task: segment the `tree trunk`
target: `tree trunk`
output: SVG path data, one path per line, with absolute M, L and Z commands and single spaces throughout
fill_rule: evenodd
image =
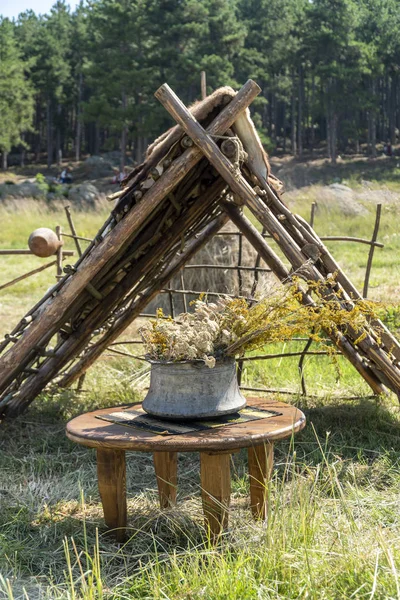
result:
M 81 109 L 82 93 L 82 89 L 83 77 L 81 72 L 79 75 L 78 94 L 76 110 L 76 125 L 75 148 L 75 159 L 77 163 L 80 159 L 81 145 L 81 134 L 82 130 L 81 123 Z
M 372 107 L 368 113 L 368 124 L 369 142 L 370 154 L 372 158 L 376 158 L 377 154 L 376 149 L 376 114 L 375 107 Z M 376 88 L 376 81 L 372 79 L 371 86 L 371 96 L 372 100 L 375 100 Z
M 122 129 L 121 135 L 120 148 L 121 153 L 120 168 L 123 173 L 126 161 L 126 155 L 127 133 L 127 127 L 125 123 L 125 113 L 127 106 L 127 99 L 126 94 L 124 91 L 122 94 L 122 107 L 124 110 L 123 116 L 124 122 Z
M 286 102 L 283 102 L 283 149 L 283 153 L 286 153 L 286 139 L 287 121 L 287 109 Z
M 376 150 L 376 120 L 375 113 L 372 108 L 368 113 L 368 146 L 369 154 L 372 158 L 376 158 L 377 155 Z
M 330 78 L 326 88 L 326 106 L 327 136 L 328 154 L 330 159 L 333 164 L 336 164 L 337 152 L 337 129 L 338 117 L 334 107 L 334 99 L 336 88 L 336 82 Z
M 35 115 L 36 130 L 37 132 L 35 136 L 35 159 L 34 159 L 36 163 L 40 161 L 41 141 L 42 138 L 43 124 L 41 116 L 41 99 L 37 99 L 36 104 L 36 117 Z
M 61 138 L 61 106 L 59 103 L 57 106 L 57 115 L 56 136 L 56 161 L 58 166 L 60 166 L 62 162 Z
M 394 74 L 390 79 L 389 104 L 388 108 L 389 128 L 389 138 L 393 146 L 396 142 L 396 98 L 397 78 Z
M 137 163 L 141 163 L 143 155 L 143 140 L 142 135 L 138 134 L 136 139 L 135 152 L 135 160 Z
M 267 103 L 268 110 L 267 113 L 267 129 L 268 133 L 272 140 L 273 133 L 272 128 L 273 130 L 272 122 L 273 124 L 272 106 L 273 100 L 273 96 L 270 92 L 267 97 L 268 102 Z
M 331 160 L 333 164 L 336 164 L 337 158 L 337 128 L 338 118 L 336 113 L 333 109 L 332 111 L 331 118 Z
M 3 170 L 7 170 L 8 165 L 7 162 L 8 152 L 7 152 L 3 150 L 2 155 L 2 168 Z
M 277 98 L 275 94 L 272 94 L 272 121 L 273 119 L 272 128 L 272 139 L 275 145 L 276 145 L 277 141 L 278 127 L 278 102 Z
M 327 149 L 327 153 L 329 158 L 331 159 L 331 151 L 332 147 L 331 138 L 331 119 L 330 115 L 331 113 L 331 109 L 329 95 L 329 89 L 327 86 L 327 97 L 326 118 L 326 129 Z
M 315 144 L 315 135 L 314 118 L 314 114 L 315 92 L 315 77 L 313 73 L 312 77 L 311 98 L 310 109 L 311 137 L 311 152 L 313 155 Z
M 36 138 L 35 151 L 35 160 L 34 158 L 35 163 L 39 163 L 40 162 L 41 142 L 42 132 L 42 128 L 43 127 L 39 126 L 38 131 Z
M 298 97 L 298 154 L 301 159 L 303 152 L 303 102 L 304 86 L 303 69 L 301 65 L 299 68 L 299 74 Z
M 53 147 L 52 124 L 52 118 L 51 101 L 49 98 L 47 102 L 46 112 L 47 134 L 47 165 L 49 169 L 52 165 L 53 159 Z
M 99 155 L 100 153 L 100 127 L 98 123 L 98 122 L 95 123 L 94 140 L 94 153 L 95 155 Z
M 296 145 L 296 139 L 297 135 L 296 128 L 296 100 L 294 92 L 294 74 L 292 75 L 293 79 L 293 88 L 291 100 L 291 150 L 293 155 L 296 155 L 297 150 Z

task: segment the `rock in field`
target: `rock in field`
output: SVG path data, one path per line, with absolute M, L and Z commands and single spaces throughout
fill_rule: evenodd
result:
M 101 195 L 97 188 L 93 184 L 89 183 L 83 183 L 78 185 L 72 185 L 69 190 L 68 196 L 68 200 L 78 207 L 86 208 L 90 207 L 93 208 L 96 202 L 100 197 Z

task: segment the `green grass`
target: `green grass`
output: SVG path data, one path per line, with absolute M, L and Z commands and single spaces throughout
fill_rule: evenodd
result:
M 96 479 L 94 451 L 79 447 L 64 437 L 65 420 L 95 405 L 106 405 L 120 399 L 109 395 L 113 380 L 106 387 L 101 379 L 84 400 L 66 395 L 36 402 L 28 414 L 3 427 L 0 451 L 2 509 L 0 515 L 0 571 L 4 580 L 0 585 L 5 598 L 92 599 L 212 599 L 235 600 L 268 598 L 399 598 L 398 581 L 400 565 L 398 492 L 400 484 L 400 418 L 397 405 L 383 404 L 361 399 L 344 404 L 337 401 L 307 402 L 308 427 L 294 438 L 276 445 L 274 474 L 270 487 L 270 510 L 267 525 L 255 523 L 250 519 L 245 451 L 234 456 L 232 466 L 233 489 L 230 519 L 231 527 L 216 548 L 210 545 L 203 527 L 200 502 L 198 457 L 193 454 L 180 455 L 178 507 L 162 513 L 158 510 L 155 478 L 150 455 L 128 453 L 128 479 L 129 541 L 119 548 L 107 535 L 103 525 Z
M 304 399 L 295 394 L 280 397 L 303 408 L 309 423 L 295 438 L 276 445 L 274 474 L 270 486 L 269 518 L 266 524 L 252 522 L 250 515 L 245 451 L 235 454 L 232 463 L 232 501 L 229 530 L 216 547 L 210 545 L 202 520 L 198 456 L 189 453 L 179 457 L 178 507 L 164 512 L 158 509 L 155 477 L 150 454 L 132 453 L 128 455 L 129 542 L 120 547 L 106 534 L 97 487 L 95 453 L 68 441 L 64 434 L 66 420 L 91 408 L 141 400 L 147 383 L 142 362 L 105 355 L 88 374 L 81 396 L 70 390 L 59 394 L 43 394 L 20 419 L 0 425 L 0 598 L 19 600 L 132 600 L 252 600 L 287 599 L 400 599 L 400 415 L 397 399 L 371 400 L 368 387 L 341 356 L 336 367 L 326 357 L 309 357 L 305 363 L 305 378 L 311 397 Z M 380 239 L 386 248 L 376 250 L 371 281 L 371 297 L 397 303 L 399 242 L 397 205 L 395 199 L 384 206 Z M 67 226 L 62 208 L 53 212 L 39 204 L 26 203 L 18 213 L 11 207 L 0 206 L 3 233 L 0 247 L 25 247 L 28 234 L 38 226 Z M 6 332 L 55 280 L 52 270 L 2 292 L 0 303 L 0 333 Z M 299 390 L 298 358 L 245 363 L 244 383 Z M 347 217 L 321 208 L 316 216 L 316 229 L 320 234 L 370 236 L 373 228 L 373 209 L 365 217 Z M 334 255 L 360 287 L 369 248 L 355 244 L 331 244 Z M 2 259 L 1 282 L 41 263 L 41 259 L 29 257 Z M 74 214 L 78 233 L 91 237 L 105 218 L 107 207 L 99 212 Z M 287 195 L 287 202 L 306 217 L 312 201 L 319 198 L 320 186 Z M 291 342 L 266 348 L 268 353 L 299 349 L 304 343 Z M 345 401 L 341 396 L 357 396 Z

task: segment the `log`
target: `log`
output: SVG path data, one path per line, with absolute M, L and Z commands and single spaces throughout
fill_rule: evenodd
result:
M 282 250 L 293 266 L 297 269 L 303 266 L 307 259 L 301 252 L 301 250 L 276 217 L 272 213 L 267 211 L 265 205 L 234 165 L 224 156 L 212 138 L 196 120 L 168 85 L 164 83 L 155 94 L 158 99 L 176 121 L 193 140 L 207 158 L 228 184 L 233 192 L 243 199 L 252 212 L 261 223 L 265 225 L 268 231 L 279 244 Z M 308 279 L 315 279 L 311 275 Z
M 76 273 L 67 279 L 55 298 L 49 299 L 39 316 L 25 332 L 18 343 L 14 344 L 0 359 L 0 393 L 10 383 L 32 348 L 52 337 L 64 320 L 66 311 L 85 287 L 102 268 L 116 260 L 131 241 L 133 235 L 140 230 L 146 220 L 174 188 L 202 157 L 202 152 L 194 146 L 178 157 L 148 191 L 143 200 L 132 208 L 129 212 L 103 239 L 101 243 L 94 247 L 89 256 L 84 252 L 85 262 L 81 262 Z M 232 100 L 217 116 L 209 128 L 209 134 L 214 135 L 223 134 L 232 124 L 240 113 L 245 110 L 261 90 L 255 82 L 249 80 Z
M 288 270 L 276 253 L 269 247 L 262 236 L 250 221 L 245 217 L 237 206 L 233 202 L 225 201 L 221 201 L 220 203 L 223 209 L 227 214 L 238 229 L 242 232 L 264 261 L 280 280 L 283 281 L 288 277 Z

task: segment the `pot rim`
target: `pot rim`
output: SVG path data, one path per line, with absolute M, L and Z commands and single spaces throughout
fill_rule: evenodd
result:
M 156 359 L 150 358 L 150 356 L 146 354 L 144 357 L 146 361 L 152 365 L 162 365 L 169 366 L 176 365 L 191 364 L 200 366 L 202 365 L 206 366 L 205 360 L 200 358 L 198 359 L 172 360 L 166 360 Z M 216 363 L 214 368 L 218 365 L 235 361 L 237 359 L 233 356 L 224 356 L 221 358 L 216 358 Z

